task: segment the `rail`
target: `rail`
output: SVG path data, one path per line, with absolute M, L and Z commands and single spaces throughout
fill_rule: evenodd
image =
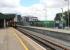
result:
M 30 33 L 33 37 L 33 35 L 37 37 L 35 38 L 40 38 L 40 40 L 45 41 L 46 44 L 47 42 L 53 45 L 50 45 L 53 46 L 54 44 L 55 47 L 52 47 L 56 49 L 57 48 L 61 48 L 65 50 L 66 50 L 70 49 L 70 42 L 69 44 L 70 40 L 70 36 L 69 38 L 70 34 L 65 32 L 61 32 L 55 31 L 51 29 L 52 30 L 45 28 L 37 27 L 33 27 L 29 26 L 31 27 L 27 26 L 28 27 L 24 26 L 26 27 L 21 26 L 17 26 L 21 28 L 21 29 L 25 29 L 25 33 L 26 32 L 30 32 Z M 31 32 L 29 31 L 33 31 Z M 26 30 L 27 30 L 28 31 L 26 31 Z M 48 45 L 49 45 L 49 44 L 48 43 Z M 56 46 L 57 46 L 58 47 L 56 47 Z

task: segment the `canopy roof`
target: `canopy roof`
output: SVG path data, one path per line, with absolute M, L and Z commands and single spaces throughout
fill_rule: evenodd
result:
M 4 14 L 0 13 L 0 19 L 13 19 L 14 18 L 16 14 Z

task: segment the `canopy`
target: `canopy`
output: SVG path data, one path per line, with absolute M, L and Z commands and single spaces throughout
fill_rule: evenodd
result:
M 0 19 L 13 19 L 14 18 L 16 14 L 4 14 L 0 13 Z

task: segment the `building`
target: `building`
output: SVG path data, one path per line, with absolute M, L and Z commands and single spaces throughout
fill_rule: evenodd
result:
M 36 17 L 28 16 L 24 16 L 24 20 L 28 22 L 31 21 L 38 21 L 38 18 Z
M 22 19 L 21 15 L 16 15 L 16 17 L 14 19 L 15 22 L 21 22 L 22 20 Z

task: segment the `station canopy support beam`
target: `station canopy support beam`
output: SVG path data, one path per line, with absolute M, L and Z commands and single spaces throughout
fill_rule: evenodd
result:
M 4 19 L 4 28 L 6 28 L 6 19 Z

